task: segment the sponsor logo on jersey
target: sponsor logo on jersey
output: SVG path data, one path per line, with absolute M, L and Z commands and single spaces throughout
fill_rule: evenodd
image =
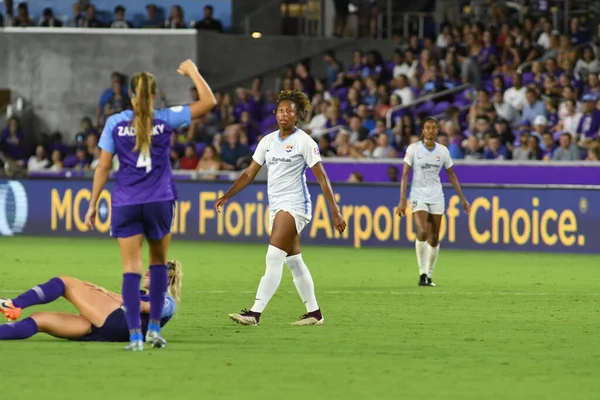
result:
M 314 153 L 315 155 L 319 155 L 320 153 L 320 151 L 318 147 L 315 147 L 314 149 Z

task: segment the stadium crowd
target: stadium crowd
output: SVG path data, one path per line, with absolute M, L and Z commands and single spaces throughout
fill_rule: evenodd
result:
M 288 66 L 282 73 L 280 89 L 297 89 L 306 92 L 312 100 L 313 108 L 301 126 L 319 144 L 323 157 L 384 158 L 403 157 L 407 145 L 419 140 L 421 120 L 427 116 L 436 116 L 442 121 L 439 142 L 448 147 L 453 159 L 484 160 L 579 160 L 598 161 L 600 157 L 600 84 L 596 33 L 578 17 L 571 18 L 568 32 L 554 31 L 549 15 L 538 16 L 526 15 L 522 24 L 500 20 L 488 26 L 478 22 L 443 25 L 439 36 L 420 39 L 414 34 L 405 39 L 395 34 L 398 49 L 387 58 L 375 51 L 356 51 L 350 65 L 343 65 L 332 50 L 324 53 L 327 75 L 319 77 L 312 75 L 309 61 Z M 205 171 L 208 175 L 219 170 L 240 170 L 248 165 L 252 152 L 264 134 L 277 129 L 274 113 L 276 92 L 264 89 L 262 79 L 257 77 L 250 88 L 238 87 L 234 93 L 217 93 L 218 105 L 207 115 L 192 122 L 191 126 L 172 136 L 172 166 L 177 169 Z M 21 144 L 24 133 L 17 118 L 12 118 L 0 136 L 0 151 L 27 169 L 93 169 L 98 159 L 98 136 L 107 117 L 131 107 L 124 76 L 116 72 L 111 75 L 111 86 L 101 95 L 95 117 L 84 117 L 74 147 L 63 143 L 61 134 L 45 135 L 32 156 Z M 191 99 L 198 98 L 195 89 L 190 90 Z

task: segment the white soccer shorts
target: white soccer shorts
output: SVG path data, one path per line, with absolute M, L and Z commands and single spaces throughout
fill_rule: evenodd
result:
M 294 218 L 297 232 L 299 235 L 301 232 L 311 220 L 311 216 L 303 214 L 298 213 L 290 210 L 285 209 L 281 209 L 276 212 L 271 212 L 269 219 L 269 230 L 272 231 L 273 223 L 277 212 L 282 211 L 289 213 Z
M 436 203 L 426 203 L 422 201 L 415 200 L 411 202 L 411 208 L 412 212 L 423 211 L 433 215 L 440 215 L 444 214 L 445 209 L 445 205 L 443 201 Z

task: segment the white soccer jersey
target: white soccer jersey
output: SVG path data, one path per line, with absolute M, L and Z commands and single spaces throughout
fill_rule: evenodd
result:
M 254 161 L 261 165 L 266 165 L 268 169 L 267 182 L 269 204 L 271 212 L 276 212 L 280 210 L 288 210 L 311 217 L 312 211 L 310 196 L 306 182 L 305 172 L 307 167 L 311 168 L 321 160 L 318 144 L 306 133 L 297 128 L 294 133 L 283 140 L 279 137 L 279 131 L 272 132 L 264 137 L 259 143 L 253 156 Z
M 429 150 L 421 140 L 408 146 L 405 156 L 404 162 L 413 168 L 413 176 L 410 193 L 410 201 L 421 201 L 430 204 L 436 204 L 444 201 L 443 189 L 440 179 L 440 171 L 442 166 L 446 169 L 451 168 L 453 164 L 449 151 L 446 147 L 436 143 L 435 149 Z

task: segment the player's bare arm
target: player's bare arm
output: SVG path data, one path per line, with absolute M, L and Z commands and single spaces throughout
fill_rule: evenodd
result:
M 401 217 L 404 217 L 406 213 L 407 197 L 407 188 L 408 182 L 411 166 L 404 162 L 400 186 L 400 200 L 397 208 L 396 209 L 396 214 Z
M 252 183 L 259 171 L 260 171 L 261 167 L 256 161 L 252 160 L 249 166 L 238 178 L 226 193 L 220 198 L 215 202 L 215 211 L 220 212 L 222 208 L 227 202 L 230 198 L 234 196 L 245 188 L 251 183 Z
M 323 167 L 322 162 L 317 162 L 311 169 L 320 185 L 321 189 L 325 196 L 330 209 L 332 214 L 332 220 L 334 225 L 336 229 L 339 233 L 343 233 L 346 227 L 346 223 L 344 220 L 337 203 L 328 177 Z

